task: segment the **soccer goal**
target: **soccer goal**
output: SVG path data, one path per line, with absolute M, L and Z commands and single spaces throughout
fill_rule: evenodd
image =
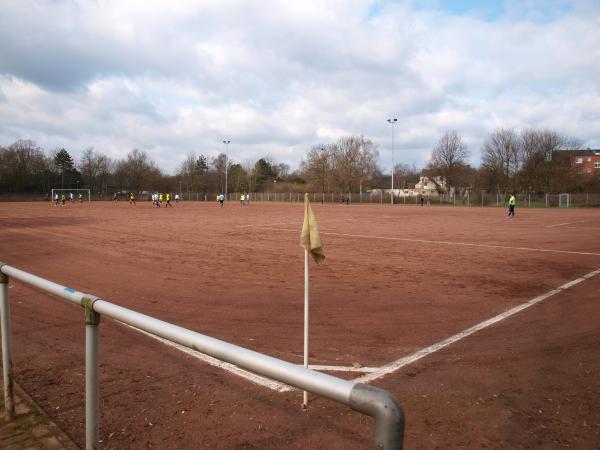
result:
M 557 207 L 566 208 L 570 207 L 571 202 L 570 201 L 570 193 L 562 193 L 560 194 L 546 194 L 546 207 Z
M 81 193 L 83 201 L 91 202 L 91 196 L 90 189 L 52 189 L 51 192 L 52 192 L 51 199 L 53 202 L 55 199 L 55 195 L 58 195 L 58 199 L 60 200 L 62 194 L 64 194 L 67 201 L 79 201 L 79 193 Z

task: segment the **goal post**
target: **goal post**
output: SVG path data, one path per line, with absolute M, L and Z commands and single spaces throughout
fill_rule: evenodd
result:
M 51 200 L 54 201 L 55 199 L 55 195 L 58 195 L 59 201 L 62 194 L 65 194 L 66 200 L 71 200 L 69 193 L 73 195 L 72 201 L 79 201 L 79 193 L 83 193 L 83 200 L 91 203 L 91 193 L 90 189 L 69 189 L 55 188 L 51 190 Z

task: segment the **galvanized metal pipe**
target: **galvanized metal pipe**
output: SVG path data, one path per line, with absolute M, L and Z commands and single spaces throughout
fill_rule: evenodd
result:
M 5 416 L 7 420 L 13 420 L 15 416 L 14 385 L 13 382 L 11 338 L 10 313 L 8 293 L 9 279 L 4 273 L 0 272 L 0 320 L 1 326 L 2 348 L 3 380 L 4 399 L 5 409 Z
M 53 282 L 29 273 L 8 265 L 1 266 L 1 272 L 22 282 L 46 292 L 60 297 L 72 302 L 80 305 L 82 300 L 86 295 L 86 294 Z
M 1 266 L 0 271 L 30 285 L 85 307 L 87 314 L 91 313 L 110 317 L 116 320 L 235 365 L 252 372 L 322 396 L 347 405 L 359 412 L 372 416 L 375 420 L 375 447 L 379 449 L 401 449 L 403 444 L 404 417 L 400 405 L 392 395 L 380 389 L 331 376 L 281 360 L 180 327 L 63 286 L 9 266 Z M 95 449 L 98 441 L 97 419 L 98 415 L 98 325 L 87 324 L 88 319 L 86 314 L 86 444 L 88 449 Z
M 354 383 L 309 369 L 204 335 L 116 305 L 100 299 L 94 303 L 94 310 L 104 316 L 110 317 L 119 321 L 211 356 L 223 361 L 228 362 L 250 371 L 304 390 L 312 392 L 348 405 L 350 393 Z
M 86 350 L 85 354 L 86 368 L 85 374 L 86 408 L 86 450 L 97 450 L 99 441 L 99 329 L 100 315 L 93 311 L 93 304 L 96 299 L 84 298 L 82 302 L 85 309 L 85 334 Z

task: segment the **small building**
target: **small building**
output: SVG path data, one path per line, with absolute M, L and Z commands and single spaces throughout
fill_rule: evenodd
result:
M 442 192 L 446 192 L 446 184 L 445 180 L 440 177 L 436 177 L 432 180 L 425 176 L 420 176 L 419 181 L 415 185 L 414 189 L 415 193 L 425 196 L 438 196 L 438 185 Z

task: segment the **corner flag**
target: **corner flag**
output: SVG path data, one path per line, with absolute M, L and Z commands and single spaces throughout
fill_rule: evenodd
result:
M 320 264 L 325 258 L 319 233 L 315 217 L 308 198 L 308 194 L 306 192 L 304 202 L 304 220 L 300 240 L 300 246 L 304 247 L 311 255 L 317 264 Z
M 316 263 L 320 264 L 325 258 L 319 233 L 315 217 L 309 202 L 308 194 L 306 192 L 304 202 L 304 220 L 300 240 L 300 246 L 304 248 L 304 274 L 305 278 L 304 289 L 304 367 L 308 368 L 309 352 L 309 255 L 311 254 Z M 308 407 L 308 392 L 304 391 L 302 408 L 305 409 Z

